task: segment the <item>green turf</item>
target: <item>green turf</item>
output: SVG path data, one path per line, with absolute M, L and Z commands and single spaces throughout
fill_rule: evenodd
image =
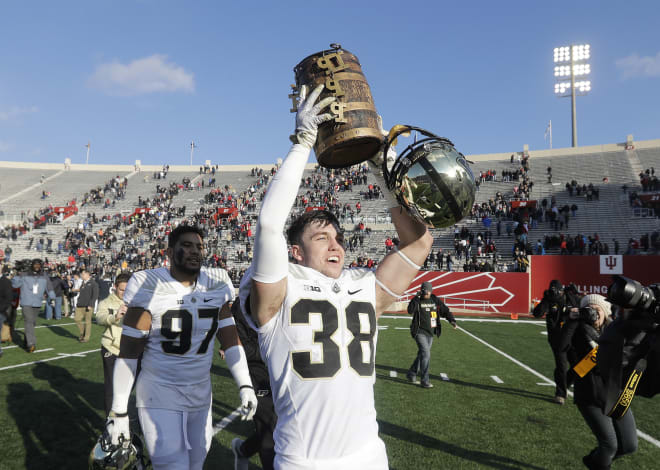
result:
M 555 387 L 537 385 L 543 380 L 460 330 L 452 330 L 445 322 L 442 337 L 435 340 L 432 349 L 431 372 L 435 388 L 429 390 L 407 383 L 405 373 L 416 353 L 416 347 L 407 330 L 394 328 L 409 326 L 407 319 L 381 319 L 378 345 L 375 393 L 381 435 L 386 444 L 392 470 L 483 468 L 510 469 L 580 469 L 582 458 L 596 443 L 571 400 L 563 407 L 551 402 Z M 77 328 L 70 319 L 47 321 L 40 319 L 39 324 L 51 327 L 37 329 L 37 348 L 54 350 L 30 354 L 19 348 L 6 349 L 0 361 L 0 368 L 34 361 L 62 357 L 56 360 L 0 371 L 0 470 L 85 469 L 88 454 L 103 427 L 103 374 L 100 352 L 95 351 L 79 357 L 57 355 L 92 351 L 99 348 L 101 328 L 94 326 L 91 343 L 77 343 Z M 554 363 L 541 326 L 533 324 L 461 322 L 461 327 L 550 379 Z M 214 424 L 231 413 L 239 404 L 237 390 L 223 361 L 216 357 L 212 371 L 214 389 L 213 406 Z M 205 468 L 212 469 L 232 468 L 233 459 L 229 446 L 233 437 L 246 437 L 252 430 L 252 424 L 236 420 L 215 435 Z M 656 439 L 660 438 L 659 400 L 636 398 L 633 407 L 639 429 Z M 639 451 L 616 462 L 612 468 L 658 469 L 659 448 L 640 438 Z M 450 381 L 442 381 L 440 373 L 446 373 Z M 250 468 L 259 468 L 256 456 Z M 493 375 L 505 383 L 495 383 Z

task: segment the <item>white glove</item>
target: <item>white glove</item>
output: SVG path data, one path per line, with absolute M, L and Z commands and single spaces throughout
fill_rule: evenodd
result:
M 247 421 L 251 420 L 256 412 L 257 406 L 257 398 L 253 388 L 252 387 L 244 386 L 239 390 L 239 394 L 241 402 L 241 409 L 240 407 L 241 419 L 243 421 Z
M 131 438 L 130 436 L 129 421 L 128 416 L 118 417 L 112 415 L 107 418 L 106 425 L 106 429 L 107 433 L 110 437 L 111 443 L 113 445 L 120 445 L 120 436 L 123 436 L 122 442 L 130 442 Z
M 314 104 L 325 86 L 322 83 L 307 96 L 307 86 L 303 85 L 300 91 L 299 98 L 298 111 L 296 115 L 296 133 L 295 137 L 298 143 L 310 149 L 314 146 L 318 131 L 318 126 L 322 123 L 334 119 L 333 115 L 329 113 L 318 114 L 337 98 L 333 96 L 327 97 L 318 103 Z

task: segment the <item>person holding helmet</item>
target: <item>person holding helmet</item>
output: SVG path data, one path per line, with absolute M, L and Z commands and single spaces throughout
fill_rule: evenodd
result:
M 382 174 L 383 162 L 371 163 L 373 176 L 383 191 L 400 242 L 373 271 L 361 268 L 345 269 L 344 235 L 337 218 L 327 210 L 308 211 L 295 218 L 287 230 L 293 263 L 289 263 L 287 241 L 283 234 L 312 148 L 317 140 L 318 125 L 332 119 L 332 115 L 323 111 L 335 98 L 328 97 L 316 102 L 324 88 L 322 84 L 308 95 L 306 86 L 301 88 L 296 119 L 295 143 L 270 183 L 262 204 L 257 224 L 253 263 L 241 280 L 240 297 L 241 309 L 257 331 L 261 355 L 268 367 L 275 409 L 278 419 L 274 433 L 275 451 L 274 468 L 303 470 L 321 468 L 380 470 L 388 468 L 386 448 L 379 435 L 374 402 L 375 362 L 378 317 L 406 290 L 430 251 L 433 239 L 425 225 L 410 216 L 386 189 Z M 385 160 L 385 152 L 377 157 Z
M 42 271 L 42 263 L 40 259 L 32 259 L 30 272 L 22 273 L 12 279 L 12 287 L 20 289 L 20 304 L 23 312 L 25 331 L 25 347 L 27 352 L 31 353 L 35 351 L 36 346 L 35 326 L 37 317 L 41 309 L 44 297 L 47 293 L 49 300 L 55 300 L 55 295 L 51 281 Z
M 414 384 L 420 384 L 417 378 L 418 374 L 421 378 L 421 386 L 425 388 L 432 388 L 429 377 L 430 354 L 434 332 L 438 338 L 441 334 L 440 316 L 445 317 L 452 325 L 455 330 L 458 324 L 449 309 L 441 300 L 432 293 L 433 288 L 431 282 L 423 282 L 420 291 L 410 302 L 408 306 L 408 313 L 413 316 L 410 328 L 411 334 L 418 346 L 418 353 L 407 374 L 407 379 Z

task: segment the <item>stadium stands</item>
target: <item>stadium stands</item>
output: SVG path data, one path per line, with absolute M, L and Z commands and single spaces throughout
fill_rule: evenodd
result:
M 2 178 L 0 185 L 1 236 L 0 247 L 12 246 L 12 259 L 46 257 L 52 262 L 66 263 L 72 246 L 88 247 L 99 256 L 93 257 L 99 265 L 120 259 L 132 259 L 148 250 L 158 251 L 155 241 L 165 239 L 165 228 L 186 220 L 205 224 L 209 229 L 209 255 L 218 260 L 227 259 L 237 272 L 247 267 L 251 258 L 250 238 L 245 235 L 253 230 L 270 169 L 268 165 L 256 172 L 247 167 L 223 167 L 214 173 L 201 174 L 198 167 L 174 167 L 160 180 L 161 168 L 150 167 L 137 171 L 131 167 L 73 166 L 66 170 L 46 166 L 42 168 L 0 163 Z M 577 211 L 565 228 L 537 216 L 536 224 L 529 219 L 526 250 L 536 250 L 537 240 L 545 241 L 546 253 L 561 253 L 561 248 L 550 243 L 553 237 L 598 236 L 613 254 L 612 240 L 617 239 L 623 253 L 628 248 L 629 240 L 659 231 L 658 217 L 643 217 L 631 207 L 629 193 L 641 190 L 639 173 L 650 167 L 660 166 L 660 141 L 646 141 L 629 150 L 617 145 L 531 152 L 526 177 L 533 185 L 528 199 L 560 207 L 576 205 Z M 354 248 L 347 250 L 347 262 L 366 264 L 367 260 L 379 260 L 385 255 L 385 240 L 396 235 L 382 198 L 373 195 L 373 178 L 358 166 L 351 169 L 332 172 L 310 166 L 305 172 L 295 213 L 303 211 L 307 207 L 329 207 L 337 213 L 349 239 L 354 238 Z M 477 206 L 501 197 L 509 205 L 518 198 L 514 193 L 523 180 L 503 181 L 502 172 L 516 172 L 521 166 L 517 153 L 514 159 L 505 155 L 477 156 L 472 168 L 476 176 L 490 171 L 496 176 L 480 183 L 476 201 Z M 502 217 L 498 234 L 498 217 L 491 213 L 486 222 L 476 213 L 459 223 L 458 230 L 465 229 L 475 235 L 490 236 L 497 250 L 497 264 L 486 254 L 479 258 L 497 265 L 500 270 L 513 269 L 514 247 L 521 234 L 507 233 L 507 226 L 516 225 L 516 217 L 509 213 Z M 75 200 L 78 213 L 65 219 L 34 228 L 34 216 L 51 213 L 53 207 L 70 205 Z M 455 255 L 455 227 L 432 230 L 435 240 L 433 251 Z M 220 205 L 237 207 L 237 219 L 223 222 L 218 231 L 209 216 L 218 204 L 222 200 Z M 579 186 L 592 184 L 599 197 L 568 192 L 566 184 L 573 181 Z M 132 217 L 139 201 L 147 201 L 153 213 Z M 157 195 L 173 183 L 181 190 L 167 200 Z M 22 224 L 29 231 L 13 240 L 11 228 Z M 111 186 L 115 178 L 127 184 L 118 194 Z M 454 259 L 454 270 L 463 270 L 463 260 Z M 37 250 L 40 238 L 44 240 L 42 251 Z M 215 179 L 215 187 L 209 187 L 209 179 Z M 46 248 L 49 238 L 52 242 L 50 253 Z M 105 190 L 92 200 L 97 189 Z M 218 196 L 209 202 L 212 190 Z M 549 167 L 553 178 L 547 178 Z M 111 243 L 98 243 L 111 238 Z M 476 246 L 469 254 L 476 255 Z

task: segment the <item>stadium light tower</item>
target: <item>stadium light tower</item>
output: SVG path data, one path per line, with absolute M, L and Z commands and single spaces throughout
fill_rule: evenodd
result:
M 193 164 L 193 155 L 194 149 L 198 147 L 194 142 L 195 141 L 191 141 L 190 148 L 191 148 L 190 159 L 190 166 L 194 165 Z
M 586 44 L 581 44 L 554 48 L 554 75 L 556 81 L 554 91 L 558 97 L 571 97 L 572 135 L 572 146 L 577 147 L 576 99 L 576 92 L 583 96 L 591 90 L 591 81 L 585 78 L 591 73 L 590 66 L 587 62 L 590 58 L 590 45 Z M 579 77 L 577 82 L 575 77 Z

